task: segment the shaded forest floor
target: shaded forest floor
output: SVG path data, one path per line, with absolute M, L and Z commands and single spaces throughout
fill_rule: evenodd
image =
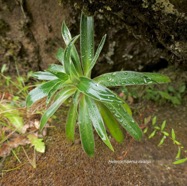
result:
M 177 148 L 169 139 L 160 147 L 157 146 L 161 137 L 157 136 L 149 140 L 146 134 L 141 142 L 134 141 L 128 136 L 123 144 L 118 144 L 111 139 L 113 145 L 115 149 L 114 153 L 109 150 L 95 134 L 96 148 L 96 152 L 94 158 L 89 158 L 82 150 L 77 130 L 76 142 L 73 145 L 66 140 L 64 131 L 66 107 L 63 107 L 59 114 L 61 119 L 55 119 L 54 122 L 56 127 L 49 129 L 48 134 L 45 140 L 47 148 L 45 154 L 37 154 L 37 168 L 35 169 L 30 165 L 25 157 L 24 153 L 20 153 L 18 157 L 22 160 L 21 164 L 12 156 L 7 159 L 1 175 L 0 182 L 0 186 L 24 186 L 43 185 L 47 186 L 68 185 L 119 185 L 158 186 L 186 186 L 187 182 L 187 168 L 186 164 L 174 165 L 172 163 L 175 159 Z M 175 107 L 170 104 L 159 106 L 149 101 L 147 102 L 143 101 L 139 103 L 134 104 L 133 107 L 137 107 L 139 111 L 136 117 L 137 122 L 141 124 L 143 118 L 153 114 L 157 116 L 159 124 L 164 120 L 167 120 L 166 130 L 169 132 L 174 127 L 177 138 L 187 148 L 187 113 L 187 101 L 186 96 L 181 106 Z M 32 158 L 32 151 L 28 155 Z

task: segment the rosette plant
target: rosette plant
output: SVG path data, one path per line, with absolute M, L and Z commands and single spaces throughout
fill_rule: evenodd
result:
M 121 127 L 125 128 L 128 133 L 136 140 L 140 140 L 142 136 L 142 131 L 132 117 L 128 105 L 117 95 L 107 87 L 125 86 L 134 85 L 143 85 L 156 83 L 164 83 L 169 82 L 169 78 L 166 76 L 154 73 L 142 73 L 130 71 L 122 71 L 103 74 L 91 80 L 91 72 L 99 56 L 104 44 L 107 35 L 104 35 L 100 42 L 96 51 L 94 51 L 94 24 L 93 17 L 82 14 L 80 24 L 80 34 L 72 38 L 69 30 L 65 23 L 62 24 L 62 36 L 66 45 L 66 49 L 60 48 L 58 51 L 56 56 L 60 63 L 60 65 L 52 64 L 47 70 L 34 73 L 34 77 L 38 79 L 47 81 L 37 86 L 35 89 L 31 90 L 26 100 L 27 106 L 30 106 L 37 101 L 45 97 L 46 97 L 46 103 L 48 106 L 41 119 L 40 124 L 40 129 L 42 130 L 48 120 L 68 98 L 72 97 L 72 100 L 67 117 L 66 126 L 66 135 L 69 140 L 74 141 L 74 136 L 76 124 L 78 124 L 82 146 L 85 151 L 89 156 L 93 156 L 94 152 L 94 135 L 93 130 L 95 130 L 105 144 L 113 151 L 107 132 L 110 132 L 111 136 L 118 142 L 122 142 L 124 139 L 124 135 L 121 129 Z M 80 56 L 74 44 L 80 37 Z

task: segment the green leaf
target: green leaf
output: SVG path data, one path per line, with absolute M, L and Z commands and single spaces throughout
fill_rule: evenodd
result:
M 174 94 L 175 90 L 173 86 L 168 86 L 168 90 L 169 92 L 173 92 Z
M 176 160 L 178 161 L 173 162 L 173 164 L 181 164 L 187 162 L 187 158 L 183 158 L 185 159 Z
M 34 147 L 34 148 L 37 152 L 44 153 L 45 151 L 45 145 L 43 141 L 43 139 L 39 139 L 38 137 L 33 134 L 30 134 L 27 136 L 29 140 Z
M 64 21 L 61 28 L 61 30 L 62 36 L 66 45 L 68 45 L 72 38 L 71 34 L 68 28 L 65 23 Z
M 78 71 L 81 76 L 82 74 L 82 72 L 81 65 L 78 53 L 75 46 L 73 45 L 75 44 L 72 44 L 71 51 L 71 57 L 74 65 L 77 71 L 77 73 Z M 70 32 L 68 28 L 64 22 L 62 25 L 61 32 L 62 32 L 62 36 L 66 45 L 67 46 L 68 46 L 72 39 L 71 33 Z
M 64 55 L 64 65 L 65 71 L 68 75 L 72 76 L 71 75 L 74 77 L 75 75 L 75 77 L 80 75 L 78 71 L 74 65 L 74 64 L 71 59 L 71 54 L 72 46 L 73 48 L 75 41 L 79 38 L 79 34 L 78 36 L 76 36 L 70 41 L 65 50 Z
M 48 67 L 47 71 L 52 72 L 50 73 L 55 73 L 60 72 L 65 73 L 64 67 L 62 65 L 52 64 Z
M 64 65 L 64 49 L 63 48 L 59 48 L 57 51 L 57 52 L 55 56 L 58 61 L 63 65 Z
M 104 124 L 103 120 L 101 116 L 97 106 L 95 102 L 93 100 L 86 96 L 85 98 L 87 106 L 87 111 L 88 109 L 89 116 L 96 131 L 104 143 L 113 151 L 114 151 L 114 150 L 111 144 L 109 139 L 108 138 Z
M 176 137 L 174 129 L 172 127 L 171 134 L 172 140 L 175 141 L 176 139 Z
M 180 86 L 179 89 L 179 93 L 184 93 L 186 89 L 186 85 L 184 84 Z
M 50 91 L 53 87 L 53 86 L 61 80 L 58 79 L 54 79 L 56 80 L 52 80 L 48 82 L 42 84 L 37 87 L 29 92 L 29 93 L 26 100 L 27 107 L 31 106 L 32 104 L 41 99 L 47 96 Z
M 146 127 L 143 131 L 144 134 L 147 133 L 148 129 L 148 127 Z
M 104 35 L 97 49 L 94 57 L 90 64 L 89 70 L 88 71 L 86 75 L 88 75 L 96 63 L 100 54 L 101 51 L 104 45 L 106 39 L 106 35 Z
M 88 72 L 90 68 L 90 66 L 94 57 L 94 21 L 92 16 L 85 16 L 82 12 L 81 16 L 80 29 L 80 45 L 81 57 L 84 74 L 88 74 Z
M 158 92 L 161 96 L 163 98 L 168 100 L 172 100 L 172 96 L 168 93 L 163 91 L 158 91 Z
M 123 127 L 124 127 L 131 136 L 135 138 L 133 139 L 140 140 L 142 136 L 142 132 L 138 125 L 136 123 L 130 115 L 129 115 L 121 104 L 112 104 L 104 103 L 113 114 L 114 116 L 122 126 Z
M 8 70 L 8 68 L 6 64 L 3 64 L 1 70 L 1 74 L 2 74 Z
M 174 158 L 179 159 L 181 155 L 181 147 L 178 147 L 178 151 L 176 157 Z
M 40 123 L 40 130 L 42 130 L 45 125 L 50 117 L 53 115 L 66 99 L 68 99 L 75 91 L 75 89 L 74 88 L 66 87 L 58 94 L 58 96 L 55 102 L 52 104 L 51 105 L 45 112 L 42 117 Z
M 164 142 L 166 138 L 166 136 L 163 136 L 158 145 L 159 146 L 161 146 Z
M 128 104 L 125 102 L 122 104 L 127 113 L 131 116 L 132 116 L 132 111 Z
M 174 144 L 178 145 L 182 145 L 181 144 L 179 141 L 176 140 L 175 139 Z
M 85 100 L 85 97 L 86 96 L 82 95 L 79 106 L 79 128 L 81 140 L 83 148 L 85 151 L 89 156 L 93 156 L 94 154 L 94 136 L 93 132 L 92 123 L 89 116 L 88 110 L 89 108 Z
M 48 69 L 49 73 L 50 72 L 60 79 L 64 81 L 68 80 L 69 78 L 69 77 L 66 73 L 62 72 L 60 68 L 62 66 L 58 65 L 54 65 L 49 68 Z
M 160 83 L 166 83 L 170 82 L 170 79 L 166 76 L 161 74 L 153 73 L 145 73 L 130 71 L 117 71 L 119 72 L 108 73 L 101 75 L 93 79 L 96 81 L 100 84 L 101 84 L 108 87 L 120 86 L 137 85 L 157 84 Z
M 107 88 L 98 84 L 97 84 L 92 80 L 85 77 L 80 77 L 80 81 L 78 85 L 77 86 L 78 89 L 86 95 L 94 99 L 102 102 L 115 103 L 122 103 L 122 100 L 110 90 Z
M 169 136 L 169 133 L 164 131 L 161 132 L 165 135 L 163 136 Z
M 33 77 L 38 79 L 39 80 L 54 80 L 58 78 L 53 74 L 49 72 L 45 72 L 39 71 L 34 73 L 33 73 L 32 77 L 33 75 Z
M 155 115 L 152 120 L 152 125 L 154 126 L 156 124 L 157 118 Z
M 180 105 L 181 103 L 181 98 L 175 97 L 176 96 L 171 96 L 171 97 L 170 101 L 175 105 Z
M 0 114 L 2 118 L 2 116 L 6 118 L 4 119 L 8 119 L 11 125 L 15 127 L 14 128 L 19 132 L 22 133 L 23 125 L 24 125 L 23 123 L 23 119 L 20 115 L 20 113 L 18 109 L 14 107 L 9 104 L 0 104 Z
M 108 129 L 111 134 L 116 141 L 120 143 L 124 141 L 124 135 L 121 129 L 120 130 L 120 126 L 119 124 L 115 118 L 109 110 L 109 109 L 102 104 L 98 104 L 99 106 L 99 110 L 104 121 L 104 122 Z
M 46 103 L 49 104 L 53 96 L 57 91 L 65 86 L 65 83 L 62 81 L 57 82 L 53 87 L 52 87 L 47 96 L 47 98 Z
M 163 131 L 166 125 L 166 120 L 164 120 L 161 126 L 161 131 Z
M 160 130 L 160 127 L 159 126 L 155 126 L 154 129 Z
M 155 135 L 157 131 L 158 130 L 154 130 L 149 136 L 149 139 L 155 136 Z
M 74 141 L 75 128 L 77 117 L 77 110 L 79 99 L 79 95 L 81 94 L 77 91 L 74 96 L 72 103 L 70 107 L 66 121 L 66 136 L 69 140 Z

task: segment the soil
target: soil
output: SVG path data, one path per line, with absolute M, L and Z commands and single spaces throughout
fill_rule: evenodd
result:
M 115 148 L 115 152 L 110 151 L 95 134 L 96 148 L 95 156 L 91 158 L 86 155 L 82 149 L 77 130 L 76 133 L 76 140 L 74 144 L 71 143 L 66 140 L 64 131 L 66 108 L 62 108 L 61 118 L 55 120 L 55 127 L 50 129 L 47 137 L 45 140 L 47 148 L 45 154 L 37 154 L 37 168 L 34 169 L 28 162 L 27 159 L 22 157 L 22 153 L 19 154 L 19 158 L 23 161 L 19 164 L 12 155 L 5 163 L 1 176 L 0 185 L 3 186 L 38 186 L 81 185 L 94 185 L 110 185 L 115 186 L 119 185 L 132 186 L 183 186 L 187 186 L 187 168 L 186 164 L 174 165 L 172 163 L 175 159 L 177 148 L 168 140 L 160 147 L 157 146 L 161 137 L 157 136 L 152 139 L 148 139 L 146 134 L 140 143 L 133 140 L 127 135 L 125 142 L 121 144 L 117 144 L 112 138 L 111 141 Z M 140 102 L 132 105 L 140 110 L 135 118 L 139 124 L 144 117 L 156 115 L 160 124 L 163 120 L 167 120 L 167 131 L 174 127 L 176 133 L 177 139 L 187 148 L 187 142 L 186 138 L 187 130 L 187 117 L 186 113 L 187 109 L 187 98 L 182 104 L 181 106 L 175 107 L 169 104 L 159 106 L 154 103 L 148 102 Z M 28 153 L 30 158 L 32 154 Z

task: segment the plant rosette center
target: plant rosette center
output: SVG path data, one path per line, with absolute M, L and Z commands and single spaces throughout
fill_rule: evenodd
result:
M 75 127 L 78 125 L 82 146 L 86 153 L 90 156 L 94 156 L 94 135 L 93 131 L 95 130 L 104 143 L 113 151 L 114 150 L 109 140 L 108 133 L 119 143 L 123 142 L 124 136 L 121 127 L 125 129 L 134 139 L 139 140 L 142 138 L 142 131 L 132 117 L 130 108 L 125 101 L 108 88 L 110 87 L 136 85 L 146 85 L 151 84 L 166 83 L 170 81 L 168 77 L 164 75 L 155 73 L 144 73 L 129 71 L 122 71 L 103 74 L 91 80 L 91 72 L 97 61 L 106 39 L 106 35 L 103 36 L 96 51 L 94 48 L 94 21 L 92 16 L 86 16 L 82 12 L 80 24 L 80 34 L 72 38 L 71 33 L 64 22 L 61 29 L 63 39 L 66 45 L 65 49 L 61 48 L 57 51 L 56 57 L 61 64 L 60 65 L 52 64 L 46 71 L 34 73 L 34 77 L 40 80 L 44 81 L 31 91 L 30 92 L 26 100 L 27 106 L 31 106 L 32 104 L 45 97 L 47 106 L 48 106 L 41 119 L 40 124 L 41 131 L 45 126 L 48 120 L 68 98 L 72 97 L 72 103 L 70 106 L 66 122 L 66 135 L 69 140 L 74 141 Z M 80 37 L 80 55 L 78 52 L 74 44 Z

